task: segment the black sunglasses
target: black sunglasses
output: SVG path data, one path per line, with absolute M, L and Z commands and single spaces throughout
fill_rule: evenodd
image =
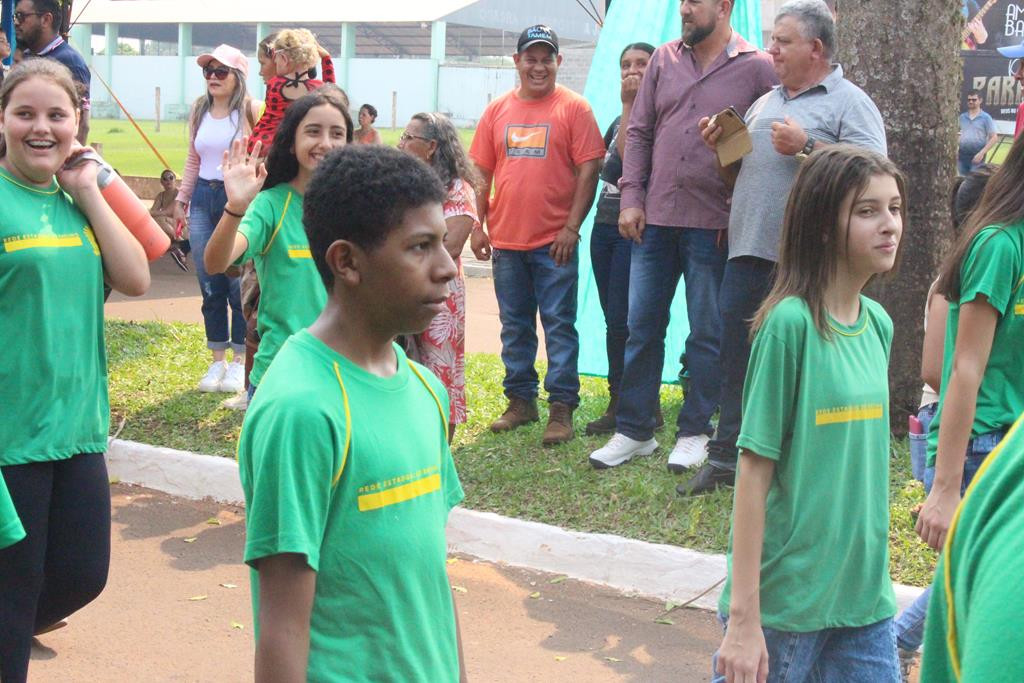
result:
M 230 69 L 226 67 L 215 67 L 205 66 L 203 69 L 204 78 L 208 80 L 212 77 L 220 81 L 225 80 L 230 73 Z

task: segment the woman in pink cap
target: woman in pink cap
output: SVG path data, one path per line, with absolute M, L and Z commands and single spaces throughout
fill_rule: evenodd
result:
M 196 100 L 190 116 L 190 144 L 176 205 L 176 217 L 184 217 L 187 207 L 189 220 L 189 239 L 202 296 L 202 310 L 208 347 L 212 353 L 212 363 L 198 385 L 199 391 L 235 393 L 243 389 L 246 324 L 242 314 L 239 279 L 222 274 L 210 276 L 202 263 L 206 244 L 223 212 L 226 201 L 221 163 L 233 140 L 249 136 L 262 104 L 249 98 L 245 82 L 248 72 L 248 60 L 237 48 L 222 44 L 209 53 L 196 57 L 207 84 L 207 92 Z M 229 347 L 233 350 L 233 363 L 226 362 L 226 352 Z

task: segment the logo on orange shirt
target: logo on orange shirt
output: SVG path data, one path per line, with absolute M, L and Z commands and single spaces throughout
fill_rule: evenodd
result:
M 506 128 L 506 157 L 521 157 L 542 158 L 546 156 L 550 129 L 549 124 L 531 125 L 516 125 L 508 124 Z

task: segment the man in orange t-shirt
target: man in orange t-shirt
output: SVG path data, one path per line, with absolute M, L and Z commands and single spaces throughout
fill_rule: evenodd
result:
M 509 402 L 505 413 L 491 425 L 492 432 L 506 431 L 537 420 L 538 376 L 534 366 L 537 349 L 536 316 L 539 311 L 545 334 L 548 369 L 544 382 L 550 406 L 549 421 L 542 440 L 545 446 L 573 439 L 572 414 L 579 402 L 578 335 L 575 328 L 578 274 L 576 249 L 581 225 L 593 200 L 605 146 L 594 116 L 586 100 L 555 82 L 560 60 L 557 35 L 548 26 L 536 25 L 522 31 L 514 58 L 521 86 L 491 102 L 479 122 L 469 154 L 484 178 L 485 191 L 478 193 L 479 220 L 487 226 L 471 233 L 471 247 L 479 260 L 493 259 L 493 276 L 501 323 L 502 357 L 506 372 L 503 386 Z M 488 195 L 493 181 L 494 197 Z

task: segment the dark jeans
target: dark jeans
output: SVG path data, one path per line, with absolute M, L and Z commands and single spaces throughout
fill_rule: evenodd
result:
M 223 183 L 199 178 L 196 184 L 189 208 L 189 240 L 202 296 L 202 311 L 208 348 L 215 350 L 233 349 L 234 353 L 244 353 L 246 323 L 242 314 L 239 278 L 222 274 L 212 275 L 206 272 L 204 261 L 205 247 L 222 215 L 226 200 Z M 230 338 L 229 337 L 228 311 L 229 307 L 231 311 Z
M 591 236 L 591 261 L 600 302 L 606 322 L 606 349 L 608 361 L 608 380 L 610 395 L 618 394 L 624 367 L 625 351 L 628 334 L 627 320 L 632 242 L 620 236 L 617 225 L 595 222 Z
M 750 354 L 749 323 L 771 288 L 774 278 L 775 262 L 751 256 L 731 258 L 726 265 L 719 298 L 722 321 L 722 329 L 720 351 L 721 382 L 720 415 L 716 433 L 708 445 L 709 464 L 724 469 L 735 469 L 738 455 L 736 443 L 740 432 L 744 381 Z
M 565 266 L 556 266 L 549 253 L 549 245 L 528 251 L 493 249 L 492 255 L 494 284 L 501 324 L 502 358 L 506 372 L 503 384 L 506 396 L 530 400 L 538 396 L 538 375 L 534 366 L 538 345 L 536 322 L 538 310 L 545 334 L 548 368 L 544 383 L 549 402 L 563 403 L 575 408 L 579 402 L 579 383 L 578 366 L 579 344 L 576 322 L 578 278 L 578 253 L 574 251 L 572 259 Z
M 647 225 L 641 244 L 632 244 L 628 314 L 628 338 L 617 415 L 616 431 L 638 441 L 653 438 L 665 352 L 664 345 L 671 304 L 680 276 L 684 277 L 689 330 L 685 344 L 686 365 L 690 376 L 689 387 L 677 420 L 678 437 L 712 432 L 710 420 L 719 402 L 719 357 L 720 323 L 718 295 L 726 260 L 726 245 L 719 243 L 724 233 L 714 230 Z
M 105 586 L 110 559 L 110 487 L 103 454 L 80 454 L 65 460 L 0 467 L 26 535 L 24 539 L 0 551 L 0 679 L 5 683 L 18 683 L 26 680 L 33 634 L 39 629 L 56 623 L 95 599 Z

